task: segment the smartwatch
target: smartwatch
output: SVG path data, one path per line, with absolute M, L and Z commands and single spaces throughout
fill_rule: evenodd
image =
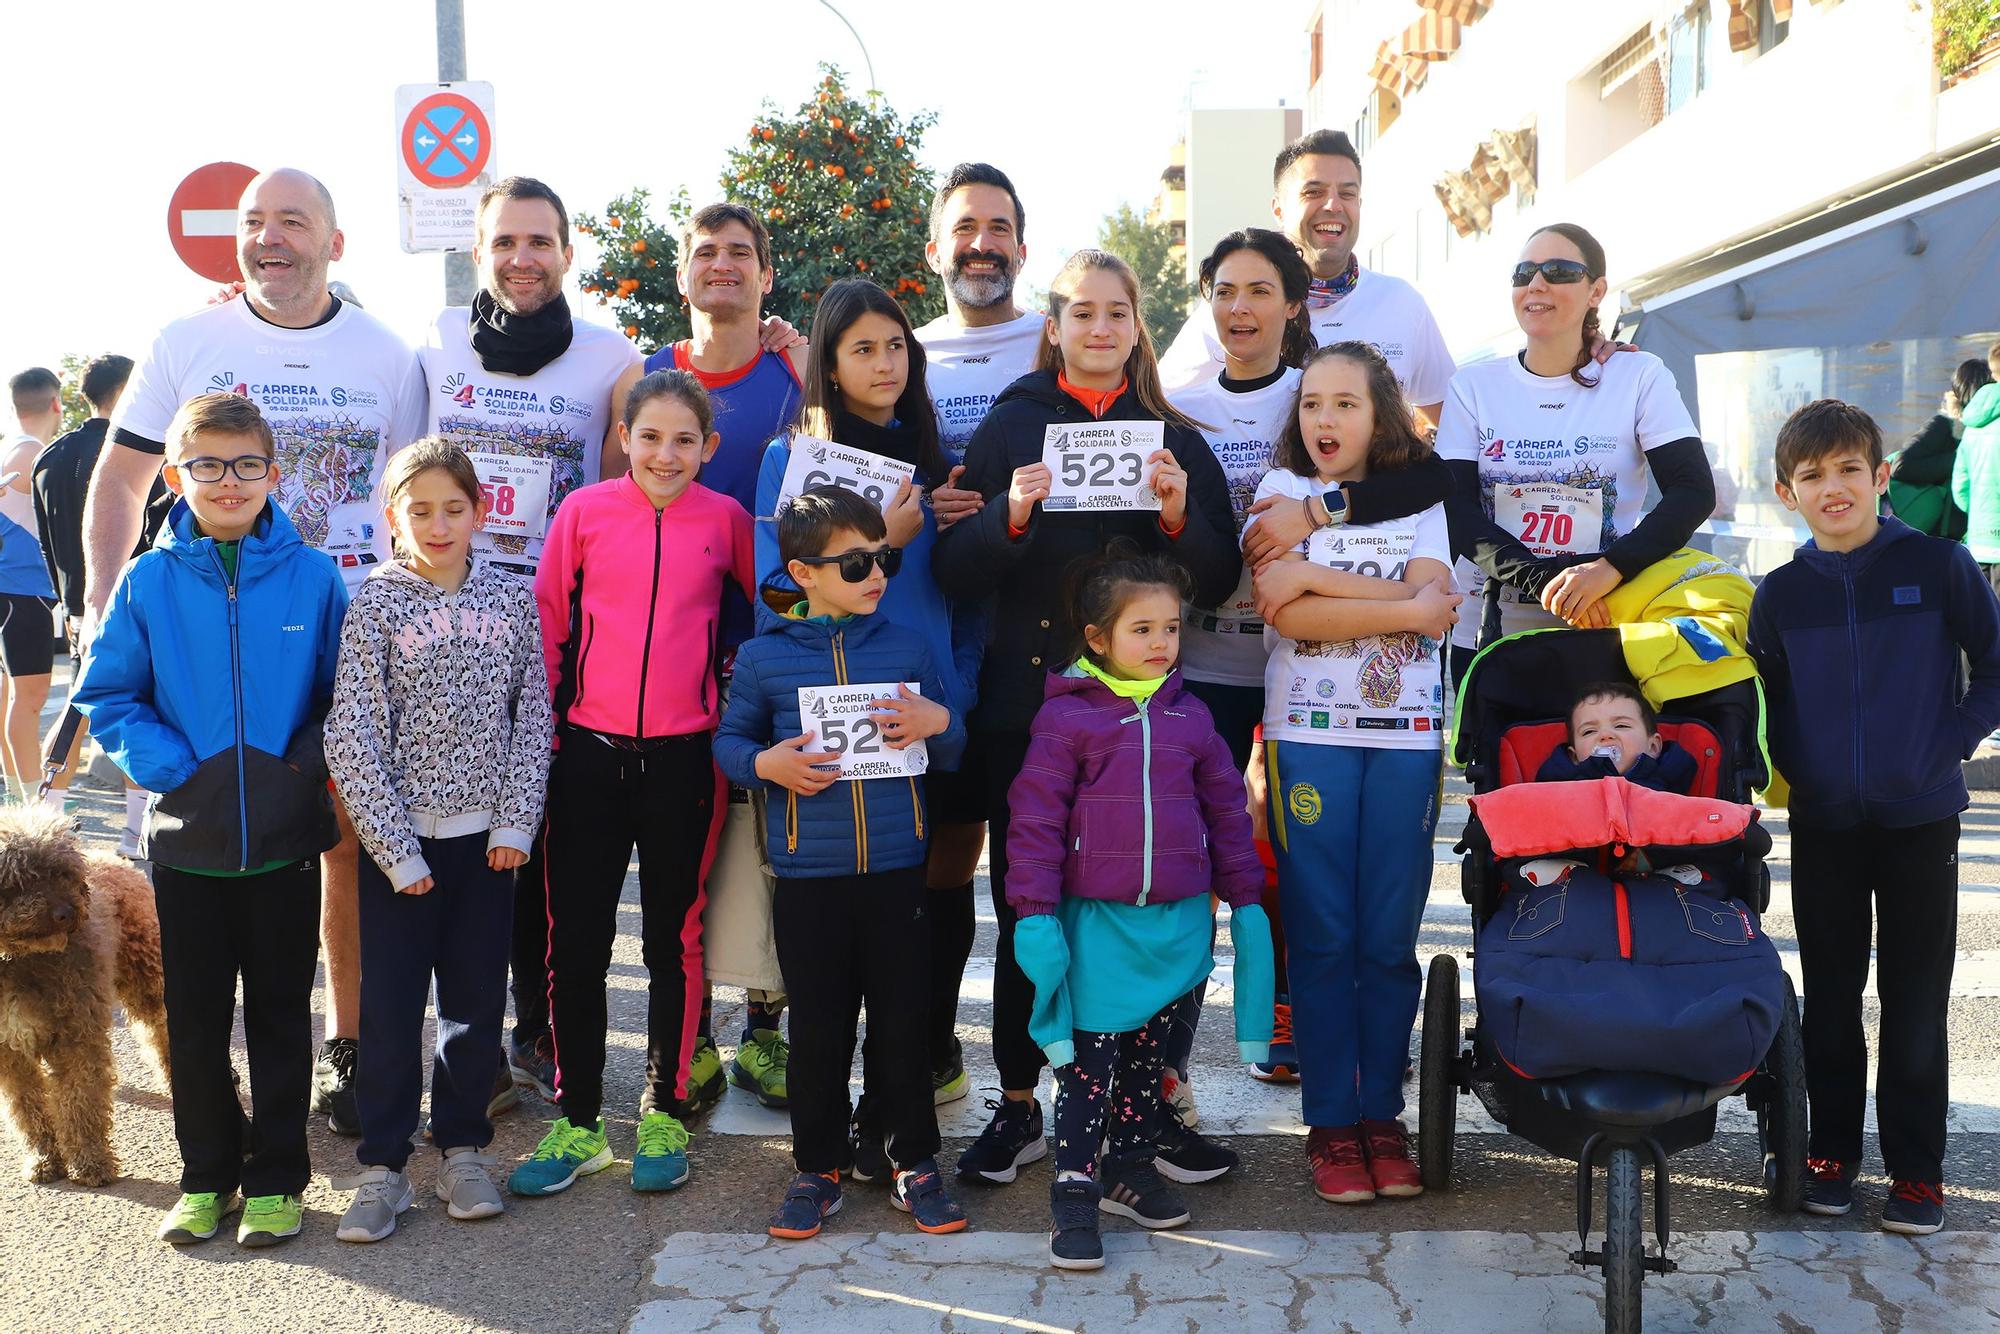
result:
M 1347 515 L 1347 500 L 1342 487 L 1337 486 L 1318 497 L 1326 516 L 1325 520 L 1320 526 L 1325 529 L 1337 526 L 1345 522 Z

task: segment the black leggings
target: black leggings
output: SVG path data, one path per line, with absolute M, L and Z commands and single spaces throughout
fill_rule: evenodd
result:
M 1098 1145 L 1108 1140 L 1108 1154 L 1124 1163 L 1151 1157 L 1159 1110 L 1162 1072 L 1172 1013 L 1171 1005 L 1137 1030 L 1124 1033 L 1074 1032 L 1075 1061 L 1055 1071 L 1054 1115 L 1056 1170 L 1096 1175 Z
M 648 972 L 647 1073 L 640 1111 L 666 1110 L 687 1095 L 687 1076 L 702 1006 L 704 973 L 700 926 L 708 875 L 725 807 L 726 788 L 711 755 L 711 734 L 705 732 L 644 742 L 645 750 L 624 748 L 583 729 L 563 727 L 548 786 L 544 863 L 547 877 L 551 1031 L 556 1051 L 558 1104 L 573 1125 L 593 1126 L 601 1114 L 608 1019 L 606 985 L 626 868 L 636 842 L 640 863 L 642 955 Z
M 1038 1082 L 1046 1057 L 1029 1033 L 1028 1025 L 1033 1003 L 1033 987 L 1016 962 L 1013 939 L 1016 915 L 1006 902 L 1007 838 L 1010 822 L 1008 790 L 1025 761 L 1028 739 L 1024 733 L 978 733 L 963 766 L 986 776 L 989 876 L 998 929 L 994 986 L 992 1045 L 1000 1083 L 1004 1090 L 1032 1089 Z

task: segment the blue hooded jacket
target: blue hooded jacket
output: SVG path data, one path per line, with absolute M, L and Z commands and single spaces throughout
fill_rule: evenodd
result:
M 1791 785 L 1789 809 L 1794 824 L 1836 829 L 1862 822 L 1903 829 L 1956 815 L 1970 803 L 1961 764 L 2000 721 L 2000 605 L 1970 552 L 1961 544 L 1921 534 L 1895 518 L 1883 518 L 1875 538 L 1849 553 L 1826 552 L 1810 541 L 1764 579 L 1751 606 L 1748 646 L 1766 687 L 1770 758 Z
M 967 738 L 963 713 L 949 705 L 950 696 L 921 634 L 887 621 L 880 612 L 836 620 L 788 615 L 776 618 L 738 651 L 726 709 L 714 742 L 715 761 L 734 785 L 767 795 L 768 856 L 779 877 L 806 878 L 858 875 L 922 865 L 927 849 L 924 783 L 917 777 L 837 781 L 813 796 L 803 797 L 755 775 L 756 756 L 776 742 L 805 733 L 799 709 L 798 687 L 909 681 L 920 683 L 922 697 L 945 704 L 952 711 L 949 728 L 926 741 L 931 768 L 956 769 Z
M 175 503 L 157 543 L 123 570 L 72 697 L 106 752 L 133 781 L 157 795 L 148 813 L 141 856 L 179 869 L 237 871 L 318 855 L 338 842 L 322 747 L 321 722 L 329 706 L 347 594 L 332 559 L 305 545 L 285 513 L 273 502 L 239 545 L 235 577 L 230 580 L 214 540 L 201 536 L 185 500 Z

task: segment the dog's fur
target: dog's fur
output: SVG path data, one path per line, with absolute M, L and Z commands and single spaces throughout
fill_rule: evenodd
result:
M 86 1187 L 106 1184 L 120 1171 L 109 1137 L 117 1071 L 110 1036 L 114 1004 L 120 1004 L 163 1078 L 169 1070 L 159 931 L 152 890 L 144 876 L 123 861 L 101 853 L 85 853 L 66 817 L 38 805 L 0 811 L 0 1109 L 23 1147 L 23 1174 L 34 1183 L 68 1178 Z

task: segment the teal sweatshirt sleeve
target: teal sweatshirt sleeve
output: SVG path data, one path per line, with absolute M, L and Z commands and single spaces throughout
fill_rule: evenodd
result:
M 1029 1022 L 1030 1035 L 1044 1051 L 1053 1067 L 1064 1067 L 1075 1062 L 1073 1018 L 1067 983 L 1070 957 L 1059 916 L 1046 914 L 1021 918 L 1015 925 L 1015 959 L 1034 987 L 1034 1003 Z M 1264 1005 L 1266 1028 L 1270 1022 L 1270 1004 Z M 1270 948 L 1267 928 L 1265 942 L 1267 960 Z
M 1256 904 L 1231 909 L 1230 933 L 1234 954 L 1234 1007 L 1236 1034 L 1242 1059 L 1253 1064 L 1267 1060 L 1273 1032 L 1273 1003 L 1275 995 L 1274 950 L 1269 920 L 1262 906 Z

